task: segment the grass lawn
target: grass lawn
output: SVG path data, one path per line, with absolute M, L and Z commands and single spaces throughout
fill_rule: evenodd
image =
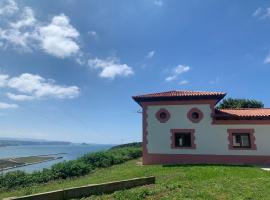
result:
M 92 173 L 83 177 L 59 181 L 54 181 L 49 183 L 11 191 L 0 191 L 0 198 L 11 196 L 17 196 L 65 188 L 69 187 L 78 186 L 94 183 L 98 183 L 116 180 L 145 176 L 156 176 L 156 184 L 154 185 L 139 187 L 124 191 L 118 191 L 110 195 L 94 196 L 84 199 L 160 199 L 205 199 L 209 200 L 214 199 L 244 199 L 248 200 L 259 199 L 270 199 L 270 172 L 264 171 L 257 167 L 241 166 L 204 165 L 190 165 L 168 166 L 157 165 L 149 166 L 142 166 L 138 160 L 133 160 L 123 164 L 104 169 L 99 169 Z

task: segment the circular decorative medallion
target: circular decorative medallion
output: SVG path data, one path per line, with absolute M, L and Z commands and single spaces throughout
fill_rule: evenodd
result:
M 191 108 L 187 114 L 188 119 L 194 123 L 197 123 L 201 121 L 203 117 L 203 112 L 197 108 L 192 108 L 192 110 Z
M 156 116 L 157 120 L 161 123 L 166 123 L 170 118 L 170 113 L 168 112 L 169 111 L 163 108 L 160 109 L 160 110 L 156 112 Z

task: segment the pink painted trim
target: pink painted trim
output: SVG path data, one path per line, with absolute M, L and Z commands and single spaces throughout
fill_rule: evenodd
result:
M 270 124 L 270 120 L 219 120 L 213 119 L 212 124 L 216 125 L 229 124 Z
M 145 160 L 147 157 L 148 152 L 147 147 L 148 142 L 147 135 L 148 134 L 147 127 L 148 126 L 147 119 L 148 118 L 147 111 L 148 107 L 145 105 L 143 105 L 143 115 L 142 119 L 143 123 L 143 139 L 142 143 L 143 151 L 143 163 L 147 161 Z
M 210 104 L 214 106 L 216 102 L 215 100 L 184 100 L 182 101 L 164 101 L 148 102 L 141 102 L 141 105 L 145 106 L 156 105 L 181 105 L 198 104 Z
M 203 116 L 204 116 L 202 111 L 197 108 L 191 108 L 187 114 L 187 117 L 191 122 L 196 123 L 200 122 L 203 118 Z M 199 118 L 197 119 L 192 118 L 192 114 L 195 112 L 199 114 Z
M 147 165 L 150 164 L 270 164 L 270 156 L 265 156 L 237 155 L 215 155 L 189 154 L 147 154 L 144 158 L 142 163 Z
M 257 147 L 255 143 L 256 137 L 255 139 L 254 133 L 254 129 L 227 129 L 228 135 L 229 144 L 228 146 L 229 150 L 257 150 Z M 233 147 L 233 134 L 235 133 L 245 133 L 249 134 L 250 139 L 250 143 L 251 147 L 249 148 L 237 148 Z
M 166 123 L 170 118 L 170 114 L 168 110 L 164 108 L 161 108 L 160 110 L 156 112 L 156 119 L 161 123 Z M 166 118 L 162 119 L 160 116 L 161 113 L 164 113 L 162 112 L 166 113 L 167 117 L 166 115 Z
M 171 148 L 174 149 L 196 149 L 195 138 L 195 129 L 171 129 L 170 132 L 172 133 L 171 138 Z M 189 132 L 191 133 L 191 147 L 176 147 L 175 144 L 175 134 L 178 133 L 186 133 Z

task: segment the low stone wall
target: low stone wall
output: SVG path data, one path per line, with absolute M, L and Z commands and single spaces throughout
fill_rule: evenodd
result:
M 75 187 L 62 190 L 58 190 L 49 192 L 30 195 L 19 197 L 10 197 L 3 200 L 59 200 L 65 200 L 69 199 L 87 197 L 93 195 L 97 195 L 105 193 L 111 193 L 115 191 L 120 190 L 129 189 L 138 186 L 153 184 L 155 183 L 155 177 L 144 177 L 140 178 L 137 178 L 120 181 L 111 182 L 99 184 L 93 184 L 85 186 L 79 187 Z

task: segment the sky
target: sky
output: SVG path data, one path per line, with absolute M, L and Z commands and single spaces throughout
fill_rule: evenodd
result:
M 142 129 L 140 107 L 132 100 L 131 96 L 140 94 L 174 90 L 225 91 L 228 97 L 256 99 L 262 101 L 266 107 L 270 107 L 269 77 L 270 69 L 270 1 L 184 0 L 179 1 L 173 0 L 57 0 L 53 1 L 39 0 L 0 0 L 0 137 L 8 137 L 41 139 L 107 144 L 116 144 L 137 141 L 141 141 Z

